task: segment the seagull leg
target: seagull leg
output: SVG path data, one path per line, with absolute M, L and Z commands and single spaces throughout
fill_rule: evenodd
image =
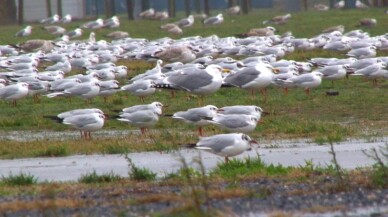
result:
M 199 96 L 198 103 L 199 106 L 203 106 L 204 97 L 203 96 Z
M 332 79 L 331 84 L 332 82 L 332 88 L 334 88 L 334 81 Z
M 199 127 L 198 130 L 198 134 L 199 136 L 203 136 L 203 131 L 202 127 Z
M 175 91 L 172 90 L 171 92 L 170 90 L 171 98 L 175 98 L 176 96 L 175 95 Z
M 144 103 L 144 96 L 139 96 L 141 102 Z
M 225 162 L 228 163 L 229 161 L 229 159 L 227 155 L 225 158 Z
M 287 95 L 288 95 L 288 87 L 285 87 L 284 90 L 284 94 Z
M 142 127 L 139 129 L 141 130 L 141 134 L 144 135 L 145 133 L 145 129 L 146 128 Z
M 308 88 L 306 89 L 305 90 L 306 95 L 307 93 L 307 96 L 310 96 L 310 89 Z
M 251 91 L 251 100 L 255 100 L 256 96 L 255 95 L 255 91 L 253 88 Z

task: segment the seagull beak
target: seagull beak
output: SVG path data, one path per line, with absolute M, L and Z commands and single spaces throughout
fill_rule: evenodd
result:
M 231 70 L 226 68 L 224 68 L 223 67 L 222 72 L 229 73 L 231 72 Z
M 225 110 L 223 109 L 219 108 L 221 109 L 217 109 L 217 112 L 223 112 Z
M 258 145 L 257 141 L 253 140 L 252 140 L 248 143 L 253 144 L 254 144 Z

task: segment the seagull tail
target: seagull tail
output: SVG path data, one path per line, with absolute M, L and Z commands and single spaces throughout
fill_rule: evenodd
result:
M 161 116 L 168 117 L 173 117 L 173 114 L 164 114 Z
M 262 22 L 264 25 L 268 24 L 270 21 L 271 20 L 266 20 Z
M 183 144 L 182 147 L 187 148 L 195 148 L 196 147 L 196 143 L 191 143 L 189 144 Z
M 225 88 L 236 87 L 232 85 L 227 83 L 223 83 L 221 86 L 221 88 Z
M 64 93 L 60 92 L 55 92 L 53 93 L 45 95 L 49 98 L 52 98 L 57 96 L 64 95 Z
M 45 118 L 50 119 L 59 123 L 61 123 L 63 119 L 60 118 L 56 116 L 52 116 L 46 115 L 48 116 L 42 116 Z

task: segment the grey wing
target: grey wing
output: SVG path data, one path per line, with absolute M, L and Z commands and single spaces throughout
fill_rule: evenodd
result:
M 16 92 L 17 94 L 18 88 L 19 87 L 11 87 L 7 88 L 1 88 L 0 91 L 0 96 L 1 98 L 5 98 L 5 99 L 15 94 Z
M 207 147 L 211 148 L 214 152 L 221 152 L 224 148 L 228 146 L 233 145 L 234 141 L 234 137 L 229 137 L 227 133 L 225 137 L 225 135 L 218 135 L 210 137 L 207 137 L 201 138 L 200 142 L 196 145 L 198 146 Z
M 79 95 L 89 92 L 91 90 L 91 86 L 79 85 L 76 86 L 64 91 L 66 94 Z
M 368 75 L 369 75 L 375 72 L 379 69 L 379 66 L 375 65 L 372 65 L 367 67 L 356 71 L 355 73 L 359 74 Z
M 307 82 L 314 81 L 314 78 L 309 74 L 305 74 L 300 76 L 294 77 L 293 77 L 291 81 L 295 83 L 302 83 Z
M 212 81 L 213 77 L 205 72 L 201 70 L 194 72 L 188 72 L 187 74 L 183 74 L 173 75 L 168 78 L 168 81 L 179 88 L 185 89 L 185 90 L 189 91 L 193 91 L 200 88 L 210 84 Z
M 257 78 L 260 74 L 260 72 L 256 70 L 250 69 L 245 69 L 241 71 L 234 74 L 232 74 L 226 77 L 224 81 L 229 84 L 240 87 L 248 83 Z
M 201 112 L 197 110 L 192 110 L 190 111 L 191 110 L 184 112 L 178 112 L 177 111 L 176 116 L 181 117 L 189 121 L 193 122 L 197 122 L 201 120 L 204 116 L 203 115 L 205 114 L 201 114 Z
M 183 19 L 179 21 L 178 25 L 180 26 L 184 26 L 189 24 L 191 23 L 187 20 L 189 19 Z
M 216 17 L 211 17 L 209 18 L 204 21 L 204 24 L 212 24 L 218 21 L 218 18 Z
M 218 120 L 216 121 L 219 123 L 224 126 L 228 128 L 237 128 L 244 127 L 248 125 L 245 118 L 242 118 L 242 116 L 231 116 L 225 115 L 227 116 L 224 116 Z
M 80 115 L 75 115 L 77 116 L 72 116 L 64 119 L 63 122 L 66 123 L 70 123 L 70 124 L 75 126 L 79 128 L 81 128 L 90 124 L 96 123 L 96 120 L 94 116 Z
M 126 91 L 133 92 L 137 92 L 139 90 L 145 90 L 149 88 L 149 81 L 148 83 L 142 82 L 136 82 L 132 84 L 127 86 L 125 89 Z
M 142 123 L 152 121 L 154 119 L 154 115 L 146 111 L 140 111 L 136 112 L 130 113 L 125 113 L 121 115 L 120 116 L 125 119 L 132 123 Z

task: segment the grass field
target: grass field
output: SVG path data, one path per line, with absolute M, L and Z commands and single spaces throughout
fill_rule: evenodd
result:
M 381 80 L 376 88 L 371 83 L 359 78 L 352 77 L 349 79 L 336 82 L 334 88 L 340 92 L 339 96 L 333 97 L 326 96 L 325 92 L 331 89 L 331 83 L 325 80 L 321 86 L 313 90 L 311 96 L 306 96 L 302 89 L 293 89 L 287 97 L 280 89 L 270 88 L 267 102 L 259 95 L 253 101 L 247 92 L 237 89 L 223 89 L 205 99 L 204 103 L 219 106 L 243 104 L 247 105 L 254 104 L 259 106 L 270 113 L 250 136 L 259 139 L 301 138 L 310 138 L 319 144 L 334 140 L 343 140 L 349 137 L 365 138 L 386 136 L 388 131 L 387 94 L 388 80 Z M 4 140 L 0 142 L 0 158 L 9 158 L 43 156 L 60 156 L 73 154 L 118 153 L 137 151 L 164 150 L 175 148 L 180 144 L 197 141 L 194 127 L 166 117 L 161 117 L 155 131 L 144 138 L 139 138 L 138 134 L 134 133 L 125 138 L 99 138 L 98 140 L 84 141 L 79 146 L 79 140 L 49 140 L 51 139 L 21 142 Z M 10 131 L 19 131 L 23 133 L 30 131 L 57 131 L 72 130 L 67 127 L 43 118 L 44 115 L 55 115 L 61 112 L 77 108 L 97 107 L 109 114 L 114 110 L 142 103 L 138 98 L 121 93 L 111 97 L 106 104 L 102 98 L 95 98 L 91 104 L 86 104 L 83 100 L 74 98 L 70 101 L 62 98 L 48 99 L 42 95 L 40 103 L 36 103 L 30 98 L 19 101 L 17 107 L 12 107 L 4 101 L 0 101 L 0 134 L 6 134 Z M 367 11 L 345 10 L 335 10 L 325 13 L 319 13 L 311 11 L 294 14 L 290 22 L 282 26 L 275 26 L 281 33 L 291 30 L 296 37 L 313 37 L 326 27 L 343 24 L 348 31 L 354 29 L 360 18 L 375 17 L 379 23 L 375 28 L 363 29 L 373 36 L 385 34 L 388 18 L 382 9 L 372 9 Z M 204 27 L 198 22 L 191 28 L 185 29 L 182 37 L 197 35 L 205 36 L 216 34 L 221 37 L 231 36 L 245 32 L 251 28 L 262 26 L 261 22 L 273 16 L 274 11 L 258 10 L 248 15 L 226 17 L 223 25 L 211 27 Z M 120 30 L 128 31 L 132 37 L 139 37 L 153 39 L 169 36 L 158 28 L 162 22 L 145 20 L 127 21 L 122 18 Z M 146 99 L 146 104 L 157 100 L 169 106 L 164 112 L 168 114 L 198 106 L 196 98 L 187 99 L 185 93 L 178 93 L 177 98 L 172 99 L 167 91 L 161 91 Z M 40 24 L 32 24 L 34 27 L 32 36 L 25 38 L 15 38 L 14 33 L 21 27 L 17 26 L 3 26 L 0 35 L 0 44 L 14 44 L 33 38 L 53 39 L 40 28 Z M 345 58 L 344 54 L 319 50 L 307 52 L 297 51 L 284 58 L 303 61 L 310 57 L 332 57 Z M 121 61 L 117 64 L 127 65 L 131 72 L 130 77 L 152 67 L 151 64 L 139 61 Z M 137 129 L 114 120 L 107 120 L 103 130 L 118 130 Z M 215 127 L 206 127 L 206 135 L 224 132 Z M 107 39 L 102 36 L 112 30 L 96 30 L 97 39 Z M 78 26 L 83 22 L 76 22 L 64 26 L 69 30 Z M 387 52 L 379 52 L 378 56 L 387 56 Z M 82 38 L 87 38 L 87 30 Z M 122 79 L 121 84 L 126 82 Z

